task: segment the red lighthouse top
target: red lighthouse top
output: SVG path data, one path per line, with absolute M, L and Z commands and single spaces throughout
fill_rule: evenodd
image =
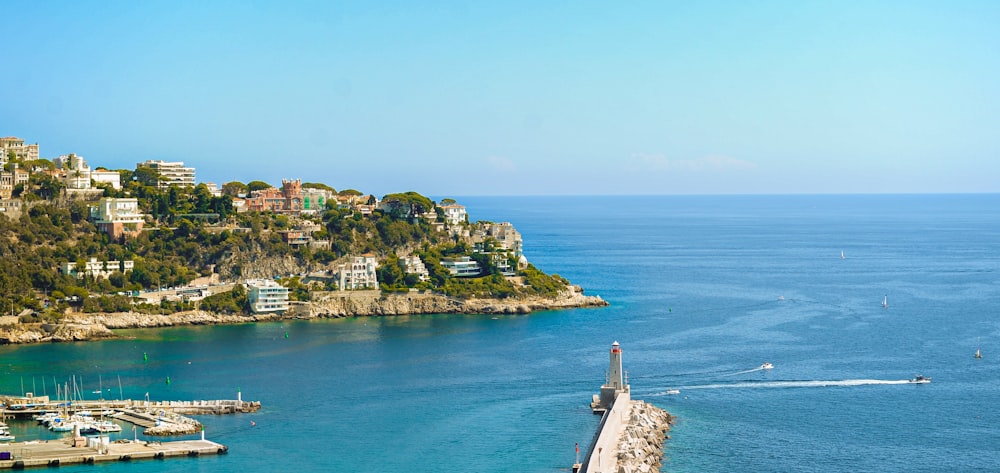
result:
M 614 353 L 621 353 L 620 345 L 619 344 L 616 340 L 612 345 L 611 352 Z

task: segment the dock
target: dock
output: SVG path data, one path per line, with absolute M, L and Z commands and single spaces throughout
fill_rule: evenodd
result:
M 146 459 L 162 459 L 167 457 L 227 454 L 228 447 L 202 438 L 201 440 L 190 440 L 163 442 L 123 441 L 108 443 L 93 442 L 88 446 L 72 446 L 73 442 L 64 440 L 19 442 L 0 445 L 0 469 L 19 469 L 31 467 L 50 467 L 77 464 L 88 464 Z

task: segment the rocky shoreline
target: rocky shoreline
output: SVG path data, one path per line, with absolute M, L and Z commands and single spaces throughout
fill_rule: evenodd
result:
M 186 311 L 167 315 L 145 314 L 133 312 L 115 313 L 71 314 L 58 324 L 33 324 L 17 323 L 0 325 L 0 344 L 20 344 L 98 340 L 117 337 L 113 329 L 149 328 L 191 325 L 238 324 L 294 318 L 295 319 L 430 314 L 524 314 L 541 310 L 608 306 L 607 302 L 597 296 L 586 296 L 579 286 L 570 286 L 557 296 L 549 298 L 535 297 L 500 299 L 459 299 L 433 293 L 410 292 L 386 294 L 379 291 L 357 291 L 314 293 L 312 301 L 295 303 L 286 314 L 264 314 L 251 316 L 218 314 L 202 311 Z

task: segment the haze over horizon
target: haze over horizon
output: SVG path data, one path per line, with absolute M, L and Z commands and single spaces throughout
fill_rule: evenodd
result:
M 0 70 L 0 134 L 39 143 L 42 157 L 79 153 L 94 167 L 131 168 L 148 158 L 182 162 L 196 168 L 198 182 L 299 179 L 381 195 L 412 190 L 427 195 L 568 195 L 878 193 L 1000 193 L 1000 54 L 1000 3 L 984 1 L 936 2 L 648 2 L 609 4 L 501 2 L 379 3 L 289 2 L 36 2 L 15 0 L 3 3 L 9 22 L 0 32 L 5 61 Z

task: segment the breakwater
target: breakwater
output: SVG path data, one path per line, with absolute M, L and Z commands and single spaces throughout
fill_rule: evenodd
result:
M 620 345 L 616 341 L 612 346 L 608 380 L 601 388 L 600 394 L 594 395 L 591 405 L 594 412 L 602 416 L 592 443 L 582 464 L 574 464 L 573 473 L 641 473 L 658 472 L 663 458 L 663 446 L 674 418 L 664 410 L 640 400 L 631 399 L 630 387 L 622 369 Z

